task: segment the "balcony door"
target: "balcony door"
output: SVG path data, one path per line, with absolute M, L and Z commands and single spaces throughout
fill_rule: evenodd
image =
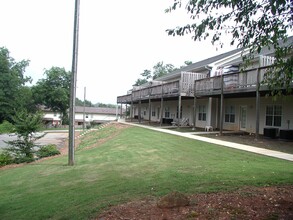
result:
M 241 130 L 245 131 L 246 130 L 247 120 L 247 106 L 240 106 L 240 130 Z

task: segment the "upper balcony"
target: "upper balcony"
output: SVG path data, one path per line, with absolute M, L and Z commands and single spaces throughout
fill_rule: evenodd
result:
M 244 71 L 223 75 L 197 80 L 195 82 L 195 90 L 196 96 L 206 96 L 221 95 L 221 86 L 223 82 L 223 94 L 237 94 L 242 93 L 242 94 L 254 92 L 256 91 L 258 79 L 258 73 L 259 77 L 260 86 L 259 91 L 268 91 L 268 86 L 262 82 L 266 73 L 267 67 L 262 67 L 260 68 L 256 68 Z
M 151 82 L 144 86 L 134 87 L 132 91 L 129 94 L 117 97 L 117 103 L 121 103 L 124 104 L 134 102 L 138 102 L 139 100 L 143 101 L 144 100 L 165 98 L 178 97 L 179 95 L 193 97 L 194 95 L 194 81 L 198 79 L 206 78 L 207 74 L 199 73 L 181 72 L 181 77 L 174 81 L 170 82 L 162 82 L 164 81 L 153 83 L 155 82 Z

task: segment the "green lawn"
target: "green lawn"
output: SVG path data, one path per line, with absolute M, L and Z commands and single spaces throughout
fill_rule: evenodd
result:
M 47 160 L 13 169 L 0 170 L 0 219 L 90 219 L 109 206 L 135 199 L 143 198 L 149 196 L 160 196 L 172 191 L 180 191 L 186 193 L 190 193 L 232 190 L 243 186 L 286 185 L 293 185 L 293 163 L 285 161 L 226 148 L 206 143 L 135 127 L 131 127 L 124 130 L 118 135 L 98 147 L 87 150 L 83 149 L 76 151 L 76 165 L 72 167 L 67 166 L 67 156 Z M 100 135 L 99 130 L 94 136 L 94 132 L 87 134 L 94 138 Z M 104 129 L 112 129 L 109 126 Z M 107 136 L 103 133 L 102 137 Z M 109 134 L 113 134 L 112 130 Z

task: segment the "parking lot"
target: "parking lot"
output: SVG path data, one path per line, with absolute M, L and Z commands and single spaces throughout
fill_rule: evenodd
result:
M 65 140 L 68 139 L 68 132 L 64 131 L 60 132 L 59 130 L 59 132 L 55 132 L 45 133 L 45 134 L 43 137 L 36 141 L 36 144 L 39 145 L 55 144 L 59 148 L 63 147 L 64 143 Z M 17 136 L 12 134 L 1 134 L 0 137 L 0 149 L 7 147 L 7 143 L 4 142 L 15 140 L 17 139 Z M 43 135 L 44 133 L 38 133 L 38 135 Z

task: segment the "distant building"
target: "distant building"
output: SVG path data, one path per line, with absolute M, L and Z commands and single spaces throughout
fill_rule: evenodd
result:
M 43 119 L 43 123 L 44 123 L 46 127 L 55 127 L 61 124 L 61 114 L 50 109 L 45 107 L 46 106 L 41 106 L 40 109 L 44 114 Z
M 76 106 L 75 109 L 75 125 L 83 125 L 84 120 L 86 125 L 95 123 L 99 124 L 108 122 L 116 120 L 121 117 L 121 109 L 102 107 L 90 107 Z M 61 125 L 61 115 L 59 112 L 55 112 L 50 109 L 43 106 L 39 107 L 44 112 L 43 121 L 47 128 L 48 127 L 55 127 Z M 124 109 L 122 109 L 122 110 L 122 115 L 126 114 Z M 83 115 L 85 116 L 83 121 Z
M 85 117 L 84 119 L 86 124 L 95 123 L 103 123 L 116 120 L 120 117 L 121 117 L 121 113 L 120 109 L 103 107 L 90 107 L 76 106 L 75 111 L 75 121 L 76 125 L 82 125 L 83 123 L 83 115 L 85 115 Z M 122 111 L 123 114 L 126 111 Z

